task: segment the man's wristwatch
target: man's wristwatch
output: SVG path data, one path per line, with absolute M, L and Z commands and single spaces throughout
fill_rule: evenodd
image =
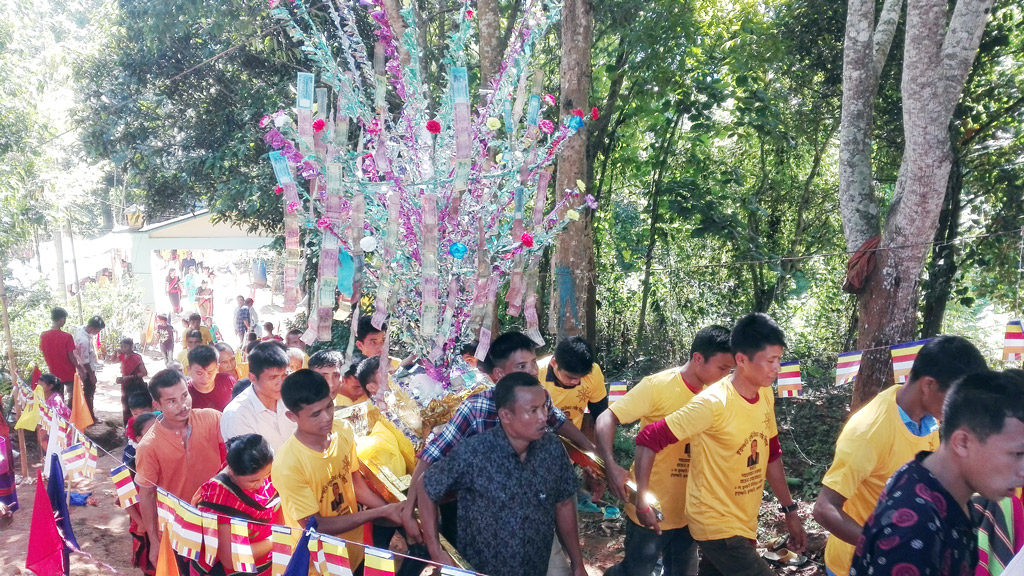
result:
M 798 503 L 794 500 L 791 504 L 787 506 L 779 504 L 780 511 L 785 514 L 792 512 L 796 512 L 798 509 Z

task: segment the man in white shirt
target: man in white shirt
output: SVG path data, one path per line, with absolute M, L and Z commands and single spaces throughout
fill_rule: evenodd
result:
M 75 344 L 75 354 L 80 367 L 79 375 L 81 380 L 87 408 L 95 421 L 95 413 L 93 407 L 93 401 L 97 384 L 97 372 L 101 367 L 96 354 L 94 343 L 95 336 L 105 328 L 105 321 L 99 316 L 92 316 L 87 324 L 77 329 L 73 336 Z M 74 396 L 73 390 L 71 396 L 73 402 Z
M 249 374 L 252 384 L 234 398 L 224 410 L 220 424 L 222 435 L 225 440 L 244 434 L 261 434 L 266 440 L 275 451 L 295 432 L 296 424 L 286 417 L 287 410 L 281 398 L 281 387 L 288 368 L 288 358 L 284 344 L 276 341 L 268 341 L 257 344 L 249 354 Z

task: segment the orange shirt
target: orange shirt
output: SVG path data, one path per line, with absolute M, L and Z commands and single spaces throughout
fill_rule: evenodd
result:
M 178 498 L 189 501 L 199 488 L 223 468 L 226 454 L 220 431 L 221 413 L 211 409 L 193 409 L 190 416 L 191 431 L 188 436 L 186 451 L 185 430 L 178 431 L 170 430 L 160 421 L 145 435 L 138 445 L 136 455 L 136 483 L 144 487 L 160 486 Z

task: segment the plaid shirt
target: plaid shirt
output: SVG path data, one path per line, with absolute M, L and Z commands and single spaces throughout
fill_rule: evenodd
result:
M 493 399 L 494 389 L 492 388 L 467 398 L 459 405 L 450 421 L 446 424 L 440 433 L 433 434 L 428 438 L 424 447 L 419 455 L 419 459 L 431 464 L 436 462 L 445 456 L 464 439 L 487 431 L 496 427 L 499 422 L 498 411 Z M 567 420 L 565 414 L 551 403 L 550 395 L 547 402 L 549 410 L 548 425 L 552 431 L 557 431 Z
M 235 330 L 237 334 L 245 334 L 247 329 L 246 327 L 246 323 L 250 322 L 250 314 L 248 306 L 242 306 L 236 309 L 234 318 L 235 322 Z

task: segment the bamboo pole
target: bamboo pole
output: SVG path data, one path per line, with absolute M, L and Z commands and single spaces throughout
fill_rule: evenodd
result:
M 20 416 L 20 404 L 17 400 L 16 394 L 18 378 L 17 373 L 16 358 L 13 345 L 13 340 L 11 332 L 6 289 L 4 283 L 0 277 L 0 318 L 2 322 L 7 349 L 9 369 L 12 381 L 12 394 L 15 398 L 17 416 Z M 24 430 L 18 429 L 18 436 L 22 475 L 27 478 L 28 474 L 27 457 Z M 6 261 L 0 261 L 0 272 L 6 267 Z

